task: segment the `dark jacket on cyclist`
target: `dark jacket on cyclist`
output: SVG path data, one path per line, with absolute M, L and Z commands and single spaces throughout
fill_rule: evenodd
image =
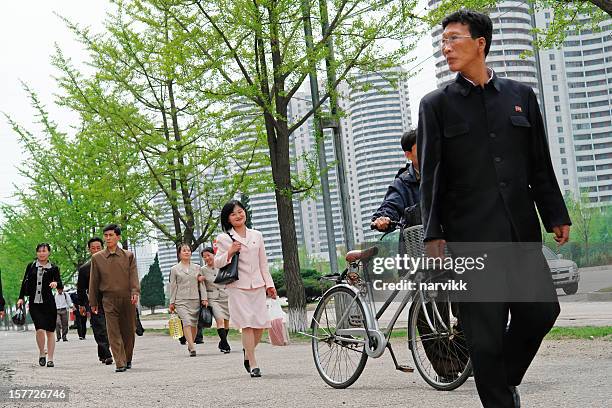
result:
M 394 180 L 388 189 L 381 205 L 373 215 L 371 220 L 373 221 L 381 217 L 387 217 L 396 222 L 401 221 L 403 222 L 404 212 L 407 208 L 420 204 L 420 195 L 419 188 L 420 178 L 415 171 L 412 163 L 407 163 L 405 167 L 401 168 L 398 172 Z M 388 230 L 389 232 L 394 230 L 395 226 L 391 224 Z

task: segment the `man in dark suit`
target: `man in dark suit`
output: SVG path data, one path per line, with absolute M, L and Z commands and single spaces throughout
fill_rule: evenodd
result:
M 79 268 L 77 287 L 77 293 L 79 301 L 79 314 L 85 319 L 88 312 L 90 312 L 90 322 L 95 340 L 98 346 L 98 358 L 103 364 L 112 365 L 113 361 L 107 333 L 105 317 L 103 308 L 101 303 L 97 314 L 92 313 L 89 304 L 88 295 L 89 283 L 90 279 L 91 261 L 88 261 Z M 88 250 L 92 256 L 103 249 L 103 242 L 101 238 L 97 237 L 93 237 L 88 242 Z
M 5 311 L 4 312 L 5 306 L 5 299 L 3 298 L 2 287 L 2 283 L 0 278 L 0 320 L 4 319 Z
M 421 205 L 427 256 L 442 257 L 446 242 L 453 243 L 505 243 L 520 242 L 522 245 L 503 244 L 515 250 L 525 243 L 537 243 L 540 257 L 531 254 L 536 265 L 521 264 L 536 273 L 526 274 L 523 267 L 512 269 L 498 261 L 489 275 L 483 275 L 485 284 L 508 285 L 509 298 L 493 303 L 473 301 L 460 303 L 460 313 L 468 342 L 477 388 L 482 404 L 486 407 L 512 407 L 521 406 L 517 389 L 543 338 L 553 325 L 560 310 L 548 268 L 541 255 L 541 234 L 536 205 L 546 231 L 553 232 L 559 245 L 568 241 L 571 222 L 552 168 L 543 122 L 535 94 L 530 87 L 514 81 L 498 77 L 485 63 L 492 39 L 492 22 L 487 15 L 467 10 L 461 10 L 446 17 L 442 23 L 443 30 L 441 49 L 451 70 L 458 73 L 455 81 L 425 96 L 420 103 L 417 146 L 421 170 Z M 532 302 L 511 301 L 515 295 L 524 290 L 528 291 L 532 281 L 537 281 L 538 293 L 547 293 L 546 299 Z M 516 274 L 527 280 L 519 283 Z M 510 311 L 511 321 L 507 324 Z

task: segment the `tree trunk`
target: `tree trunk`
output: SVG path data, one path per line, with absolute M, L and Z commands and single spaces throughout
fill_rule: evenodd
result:
M 151 309 L 151 313 L 152 315 L 155 314 L 155 306 L 153 306 L 149 309 Z
M 290 179 L 289 140 L 288 134 L 278 134 L 276 148 L 276 155 L 272 160 L 272 173 L 275 185 L 275 191 L 283 257 L 283 266 L 288 298 L 288 328 L 291 332 L 302 331 L 307 328 L 306 301 L 304 287 L 300 273 L 298 250 Z M 286 127 L 281 125 L 281 129 L 286 131 Z

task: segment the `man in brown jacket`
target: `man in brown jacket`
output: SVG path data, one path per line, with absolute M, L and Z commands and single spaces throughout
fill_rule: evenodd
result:
M 102 302 L 105 314 L 108 336 L 111 349 L 116 365 L 116 372 L 123 372 L 131 368 L 135 336 L 135 306 L 138 302 L 140 291 L 136 262 L 134 255 L 129 251 L 124 250 L 117 245 L 121 238 L 121 228 L 115 224 L 110 224 L 103 229 L 106 249 L 95 254 L 91 260 L 91 266 L 89 290 L 89 300 L 92 312 L 97 315 L 99 302 Z

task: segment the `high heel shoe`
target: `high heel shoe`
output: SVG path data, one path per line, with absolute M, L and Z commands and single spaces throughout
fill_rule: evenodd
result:
M 244 362 L 244 366 L 247 372 L 250 373 L 251 373 L 249 361 L 250 360 L 246 359 L 246 353 L 244 348 L 243 350 Z

